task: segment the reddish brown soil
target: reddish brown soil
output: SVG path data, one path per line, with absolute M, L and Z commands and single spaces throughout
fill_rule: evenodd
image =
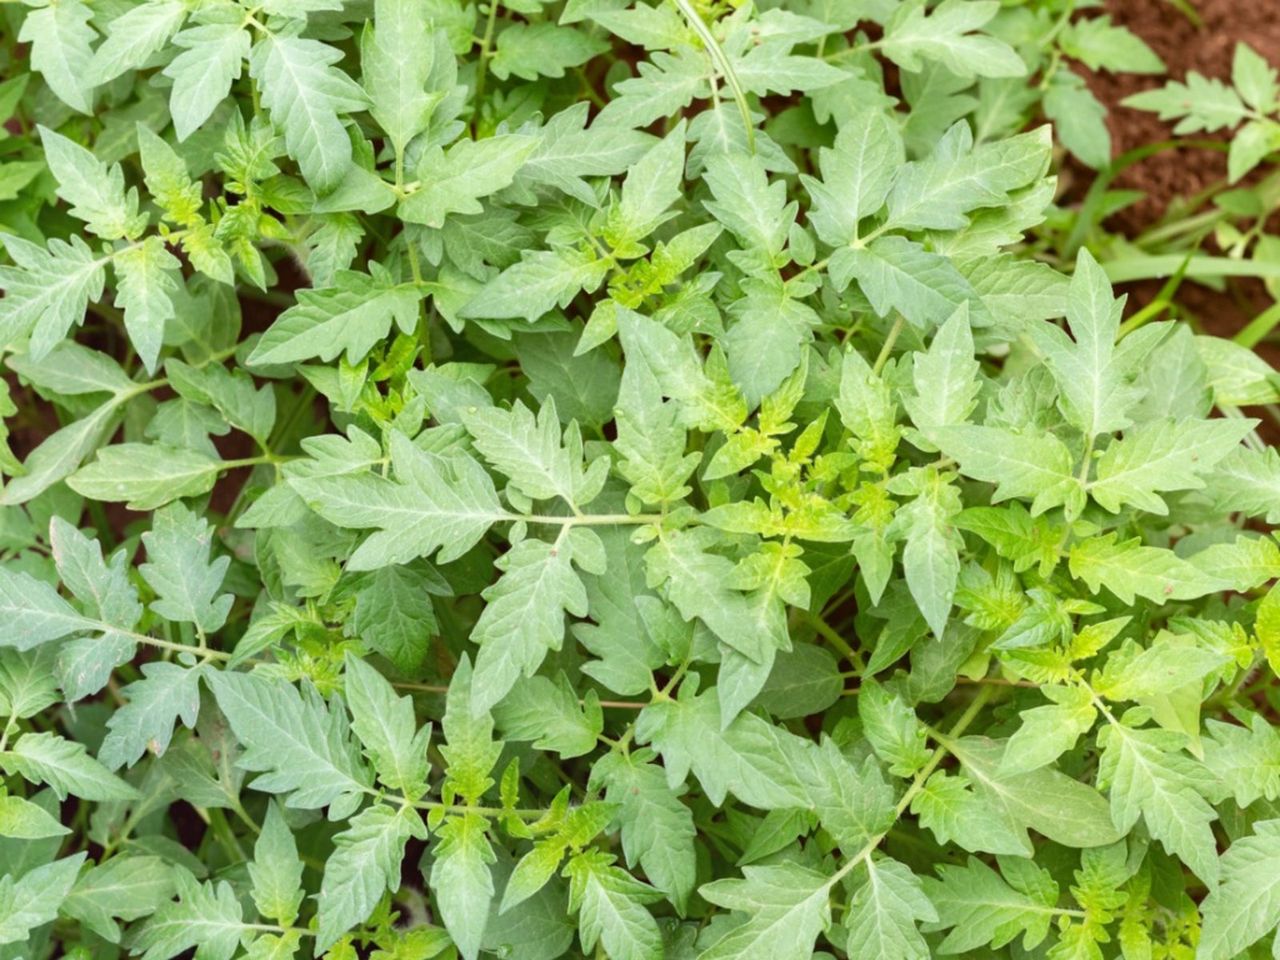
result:
M 1166 63 L 1170 78 L 1181 80 L 1190 70 L 1229 81 L 1235 44 L 1245 41 L 1272 64 L 1280 64 L 1280 0 L 1191 0 L 1202 23 L 1198 27 L 1167 0 L 1107 0 L 1105 7 L 1115 23 L 1124 25 L 1147 42 Z M 1159 218 L 1173 199 L 1192 196 L 1226 176 L 1226 161 L 1224 152 L 1206 149 L 1166 151 L 1133 166 L 1116 180 L 1116 187 L 1143 190 L 1148 197 L 1114 217 L 1112 225 L 1132 234 Z M 1115 155 L 1142 145 L 1169 139 L 1172 130 L 1153 113 L 1118 106 L 1126 96 L 1162 85 L 1166 78 L 1126 74 L 1092 73 L 1082 70 L 1096 96 L 1107 106 Z

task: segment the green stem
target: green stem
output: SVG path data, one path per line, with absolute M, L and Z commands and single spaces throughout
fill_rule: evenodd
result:
M 709 55 L 729 86 L 736 102 L 744 124 L 749 152 L 755 154 L 755 133 L 750 111 L 743 88 L 735 71 L 725 52 L 708 27 L 688 0 L 674 0 L 675 5 L 701 40 Z

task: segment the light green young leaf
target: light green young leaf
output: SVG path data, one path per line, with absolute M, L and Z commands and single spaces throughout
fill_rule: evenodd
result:
M 289 926 L 296 920 L 304 895 L 302 884 L 304 865 L 298 854 L 295 839 L 279 807 L 273 802 L 267 806 L 267 813 L 253 850 L 253 860 L 248 869 L 252 884 L 253 901 L 261 915 L 285 926 Z
M 440 838 L 429 879 L 444 924 L 464 960 L 477 960 L 494 892 L 492 866 L 496 858 L 485 832 L 487 821 L 476 813 L 448 817 L 438 833 Z

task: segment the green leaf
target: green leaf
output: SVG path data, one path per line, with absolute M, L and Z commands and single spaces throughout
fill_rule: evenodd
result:
M 531 324 L 557 306 L 565 306 L 583 289 L 594 290 L 605 276 L 607 264 L 598 260 L 594 253 L 575 248 L 559 248 L 554 250 L 527 252 L 521 261 L 508 267 L 478 290 L 466 303 L 460 312 L 463 317 L 491 320 L 498 319 L 522 319 Z
M 699 960 L 727 960 L 751 956 L 767 956 L 781 960 L 810 960 L 815 940 L 830 924 L 829 896 L 833 881 L 825 875 L 795 864 L 784 864 L 743 867 L 743 879 L 720 879 L 701 886 L 698 891 L 709 903 L 747 914 L 745 921 L 713 941 L 699 956 Z
M 1065 505 L 1072 514 L 1083 506 L 1083 495 L 1078 478 L 1074 475 L 1071 453 L 1061 440 L 1048 432 L 1020 434 L 998 427 L 955 424 L 936 429 L 931 438 L 946 455 L 955 459 L 966 476 L 996 484 L 993 503 L 1020 497 L 1031 500 L 1031 515 L 1035 517 L 1056 506 Z
M 138 569 L 159 598 L 151 603 L 151 610 L 168 619 L 192 623 L 205 632 L 217 631 L 224 623 L 233 601 L 231 594 L 219 594 L 230 561 L 229 557 L 210 558 L 214 529 L 207 521 L 180 504 L 175 504 L 155 513 L 151 529 L 142 538 L 149 560 Z
M 135 238 L 145 225 L 146 219 L 139 217 L 136 190 L 126 193 L 123 174 L 118 164 L 109 166 L 99 162 L 92 152 L 48 128 L 40 126 L 38 130 L 50 170 L 58 181 L 58 195 L 70 205 L 70 213 L 86 222 L 88 229 L 104 239 Z
M 333 805 L 332 810 L 351 809 L 361 798 L 371 779 L 351 741 L 345 713 L 325 704 L 312 688 L 301 694 L 290 684 L 266 680 L 251 674 L 216 671 L 205 674 L 219 706 L 244 750 L 237 764 L 244 770 L 260 773 L 253 783 L 257 790 L 288 795 L 287 804 L 304 810 Z
M 984 312 L 969 282 L 947 258 L 928 251 L 918 243 L 899 236 L 885 236 L 873 240 L 865 246 L 839 248 L 833 256 L 830 271 L 838 289 L 842 289 L 855 279 L 878 315 L 885 316 L 895 309 L 922 330 L 940 325 L 967 303 L 975 315 Z
M 447 460 L 420 450 L 401 434 L 393 433 L 391 440 L 391 458 L 398 481 L 391 481 L 370 474 L 300 477 L 291 480 L 291 486 L 319 514 L 339 526 L 358 529 L 373 527 L 379 530 L 364 541 L 347 564 L 348 570 L 368 570 L 429 555 L 440 549 L 438 561 L 445 564 L 459 557 L 477 543 L 492 524 L 507 517 L 485 470 L 469 456 L 457 456 Z
M 937 879 L 926 878 L 922 880 L 925 892 L 937 911 L 937 920 L 925 925 L 925 930 L 950 930 L 938 949 L 946 954 L 963 953 L 989 945 L 997 950 L 1021 935 L 1024 949 L 1032 950 L 1046 939 L 1055 916 L 1058 893 L 1058 886 L 1036 867 L 1029 868 L 1040 882 L 1033 884 L 1019 882 L 1016 889 L 994 870 L 978 859 L 970 857 L 964 866 L 939 865 Z M 1024 880 L 1026 871 L 1017 871 L 1010 874 L 1011 879 Z
M 17 36 L 18 42 L 31 44 L 30 62 L 33 69 L 39 72 L 54 94 L 67 105 L 84 114 L 92 114 L 92 91 L 90 67 L 93 57 L 91 45 L 97 34 L 89 24 L 93 15 L 88 6 L 78 0 L 67 0 L 29 11 Z
M 870 955 L 891 960 L 926 960 L 931 954 L 916 925 L 916 921 L 937 921 L 938 914 L 923 889 L 921 880 L 904 865 L 894 860 L 869 857 L 865 860 L 866 879 L 855 893 L 849 914 L 845 922 L 848 932 L 847 951 L 852 955 Z
M 204 452 L 161 444 L 125 443 L 102 448 L 93 462 L 81 468 L 68 478 L 68 486 L 84 496 L 94 500 L 126 503 L 131 510 L 153 510 L 178 498 L 200 496 L 213 488 L 224 465 Z
M 565 76 L 566 69 L 579 66 L 608 49 L 608 44 L 577 30 L 545 22 L 533 24 L 514 24 L 499 34 L 490 67 L 496 77 L 504 80 L 513 75 L 530 81 L 542 76 L 557 78 Z
M 370 113 L 389 138 L 397 151 L 402 153 L 411 140 L 426 129 L 439 96 L 427 90 L 434 64 L 436 46 L 432 37 L 428 7 L 412 0 L 379 0 L 375 3 L 373 25 L 367 26 L 361 40 L 361 62 L 364 88 L 371 104 Z
M 1280 922 L 1280 879 L 1272 867 L 1280 852 L 1280 820 L 1265 820 L 1255 823 L 1253 834 L 1234 841 L 1221 860 L 1222 883 L 1211 891 L 1202 906 L 1204 920 L 1197 955 L 1209 960 L 1228 960 L 1244 952 L 1253 943 L 1270 933 Z
M 59 909 L 74 884 L 78 870 L 85 860 L 85 853 L 80 853 L 36 868 L 17 879 L 7 875 L 0 878 L 0 944 L 24 943 L 32 932 L 55 919 Z
M 1168 512 L 1167 505 L 1157 493 L 1202 488 L 1201 475 L 1211 470 L 1234 450 L 1256 424 L 1249 420 L 1177 420 L 1167 418 L 1138 425 L 1108 447 L 1097 461 L 1096 478 L 1089 485 L 1089 492 L 1098 503 L 1112 512 L 1119 512 L 1125 504 L 1162 515 Z
M 594 464 L 588 472 L 582 469 L 582 440 L 576 428 L 562 430 L 553 399 L 549 398 L 536 415 L 519 401 L 508 411 L 497 407 L 477 408 L 463 413 L 463 421 L 474 441 L 475 447 L 490 464 L 509 477 L 513 486 L 521 493 L 535 501 L 558 497 L 573 508 L 585 506 L 595 498 L 604 482 L 605 473 Z M 601 468 L 606 464 L 596 461 Z
M 409 795 L 418 796 L 425 792 L 428 769 L 427 750 L 431 727 L 417 728 L 412 701 L 407 697 L 397 697 L 392 686 L 376 669 L 349 653 L 345 659 L 346 693 L 352 716 L 352 728 L 362 744 L 380 780 L 389 787 Z
M 494 890 L 491 866 L 496 859 L 485 832 L 486 820 L 477 814 L 448 817 L 439 832 L 440 841 L 430 873 L 429 884 L 434 892 L 443 922 L 459 952 L 467 960 L 474 960 L 478 956 Z
M 1026 67 L 1014 50 L 1000 40 L 974 32 L 988 22 L 998 11 L 999 5 L 989 0 L 966 2 L 962 0 L 946 0 L 929 12 L 922 0 L 914 0 L 899 7 L 887 26 L 882 45 L 886 56 L 908 71 L 920 71 L 925 61 L 938 62 L 959 76 L 1017 77 L 1026 74 Z
M 1007 743 L 982 737 L 967 737 L 948 746 L 961 762 L 965 772 L 972 777 L 976 789 L 992 809 L 997 810 L 1020 828 L 1029 828 L 1063 845 L 1082 848 L 1103 846 L 1117 841 L 1119 824 L 1113 826 L 1107 815 L 1105 802 L 1095 789 L 1056 770 L 1045 768 L 1023 774 L 1007 774 L 1002 769 Z
M 200 960 L 230 960 L 239 947 L 241 938 L 247 931 L 241 906 L 228 883 L 199 883 L 189 872 L 180 869 L 175 872 L 178 900 L 164 905 L 147 921 L 133 945 L 135 949 L 142 951 L 143 960 L 168 960 L 195 947 Z
M 134 799 L 138 793 L 87 753 L 83 745 L 47 732 L 24 734 L 5 751 L 0 751 L 0 767 L 7 773 L 16 773 L 32 783 L 46 783 L 61 799 L 70 794 L 89 801 L 117 801 Z
M 141 68 L 152 56 L 166 45 L 177 31 L 186 17 L 187 7 L 179 0 L 161 0 L 155 3 L 146 3 L 135 6 L 114 18 L 107 27 L 105 38 L 95 51 L 87 67 L 84 79 L 95 85 L 106 83 L 128 71 Z
M 318 900 L 318 931 L 316 937 L 316 955 L 320 955 L 337 941 L 343 933 L 368 919 L 384 894 L 399 889 L 401 864 L 406 844 L 411 837 L 425 840 L 427 833 L 416 810 L 410 806 L 393 807 L 386 804 L 373 804 L 352 819 L 349 828 L 334 838 L 335 850 L 326 862 Z
M 647 761 L 647 755 L 638 751 L 626 755 L 611 753 L 602 758 L 592 769 L 592 781 L 604 782 L 606 802 L 617 804 L 617 818 L 627 865 L 634 868 L 638 864 L 653 885 L 664 892 L 677 907 L 683 907 L 694 888 L 696 876 L 695 849 L 696 832 L 692 812 L 679 798 L 679 792 L 670 788 L 660 767 Z
M 464 654 L 450 680 L 442 726 L 446 745 L 440 748 L 446 762 L 446 789 L 454 790 L 468 800 L 474 801 L 485 793 L 493 783 L 490 775 L 502 750 L 502 744 L 493 740 L 493 720 L 487 712 L 472 709 L 472 684 L 473 674 L 469 658 Z
M 1119 830 L 1128 832 L 1141 816 L 1149 832 L 1211 887 L 1216 884 L 1219 872 L 1215 839 L 1209 824 L 1218 816 L 1200 794 L 1200 788 L 1212 782 L 1206 769 L 1180 752 L 1184 740 L 1180 735 L 1160 730 L 1138 730 L 1117 723 L 1107 727 L 1099 769 L 1099 781 L 1106 784 L 1110 797 L 1112 819 Z
M 261 338 L 248 358 L 248 365 L 272 365 L 317 358 L 329 362 L 345 351 L 348 362 L 355 363 L 362 359 L 391 332 L 392 322 L 406 334 L 412 334 L 418 322 L 420 294 L 412 284 L 397 284 L 384 270 L 373 274 L 345 270 L 337 272 L 334 285 L 325 289 L 300 291 L 297 304 L 282 313 Z
M 0 340 L 6 343 L 30 335 L 28 351 L 32 361 L 41 361 L 64 339 L 72 327 L 82 322 L 88 302 L 101 298 L 105 281 L 104 258 L 96 258 L 82 239 L 73 236 L 70 242 L 50 239 L 47 250 L 14 236 L 0 234 L 0 240 L 16 266 L 0 266 L 0 285 L 6 294 L 0 302 Z
M 333 66 L 343 57 L 340 51 L 317 40 L 267 34 L 254 47 L 250 60 L 250 76 L 259 83 L 263 104 L 270 110 L 273 122 L 282 129 L 289 154 L 296 159 L 306 181 L 319 194 L 328 193 L 341 182 L 351 162 L 353 148 L 338 114 L 362 110 L 366 105 L 365 92 L 344 73 Z
M 501 701 L 494 706 L 495 720 L 507 739 L 531 741 L 536 749 L 552 751 L 567 759 L 588 754 L 595 748 L 603 728 L 603 716 L 596 694 L 592 690 L 580 701 L 567 677 L 562 673 L 555 681 L 543 676 L 534 676 L 518 681 Z
M 416 170 L 420 180 L 419 187 L 399 203 L 398 214 L 403 221 L 440 228 L 451 214 L 479 214 L 485 209 L 479 201 L 509 186 L 525 161 L 538 145 L 536 138 L 515 134 L 504 134 L 479 141 L 465 139 L 453 144 L 446 153 L 437 147 L 424 154 Z
M 917 429 L 933 443 L 939 429 L 965 423 L 977 403 L 979 363 L 974 359 L 974 345 L 970 324 L 968 303 L 961 306 L 941 327 L 927 350 L 916 357 L 912 375 L 917 395 L 905 402 L 906 409 Z
M 107 723 L 108 732 L 99 751 L 99 758 L 110 769 L 134 765 L 148 750 L 157 756 L 163 755 L 169 746 L 177 720 L 190 728 L 194 728 L 199 708 L 199 678 L 202 673 L 200 668 L 190 668 L 171 663 L 159 662 L 143 665 L 142 670 L 143 678 L 128 685 L 121 691 L 127 702 L 113 713 Z
M 473 709 L 487 710 L 499 702 L 521 676 L 531 677 L 549 651 L 559 650 L 563 641 L 565 612 L 582 617 L 588 610 L 586 590 L 573 568 L 572 541 L 561 537 L 555 544 L 529 538 L 516 544 L 494 564 L 504 572 L 498 581 L 482 593 L 487 603 L 470 637 L 479 646 L 472 684 Z
M 1095 594 L 1103 585 L 1126 605 L 1132 604 L 1136 595 L 1158 604 L 1179 600 L 1192 599 L 1227 588 L 1228 584 L 1211 573 L 1207 573 L 1167 549 L 1140 545 L 1137 539 L 1118 542 L 1114 532 L 1103 537 L 1095 537 L 1076 543 L 1069 550 L 1068 561 L 1072 576 L 1084 581 Z
M 719 806 L 729 792 L 751 806 L 768 809 L 807 805 L 807 790 L 796 769 L 801 740 L 751 713 L 741 713 L 722 729 L 718 693 L 713 689 L 699 696 L 683 693 L 678 701 L 656 703 L 646 708 L 637 729 L 638 742 L 651 742 L 662 757 L 669 785 L 678 786 L 691 770 L 712 802 Z
M 117 920 L 129 922 L 151 915 L 175 894 L 174 868 L 156 856 L 116 856 L 83 872 L 60 908 L 60 912 L 80 921 L 109 942 L 120 943 L 121 930 Z
M 4 639 L 2 646 L 25 650 L 93 627 L 93 622 L 82 616 L 56 593 L 53 587 L 20 571 L 10 571 L 0 567 L 0 610 L 8 626 L 2 635 Z
M 166 323 L 175 316 L 173 297 L 179 288 L 179 261 L 166 249 L 164 241 L 158 237 L 148 237 L 145 241 L 116 255 L 112 262 L 117 274 L 116 306 L 122 309 L 127 332 L 147 371 L 154 372 L 164 335 Z
M 170 95 L 169 106 L 178 140 L 184 141 L 203 125 L 227 96 L 234 81 L 240 79 L 243 62 L 250 52 L 251 38 L 249 32 L 240 23 L 208 23 L 185 29 L 174 38 L 174 44 L 183 49 L 162 72 L 173 81 Z
M 874 680 L 865 679 L 859 688 L 858 713 L 865 735 L 878 756 L 889 765 L 890 772 L 899 777 L 910 777 L 926 764 L 930 754 L 926 733 L 909 706 Z
M 656 922 L 643 904 L 658 898 L 660 894 L 611 864 L 611 859 L 596 850 L 573 857 L 564 871 L 570 880 L 570 908 L 578 912 L 580 937 L 585 951 L 591 951 L 599 943 L 609 957 L 619 960 L 660 960 L 664 955 L 663 940 Z
M 355 609 L 352 623 L 357 635 L 377 652 L 386 657 L 402 673 L 413 674 L 427 657 L 430 639 L 436 632 L 437 625 L 431 594 L 439 591 L 439 584 L 414 565 L 382 567 L 365 575 L 355 595 Z
M 1087 692 L 1078 687 L 1044 685 L 1039 690 L 1053 703 L 1021 711 L 1021 725 L 1010 739 L 1000 769 L 1002 773 L 1024 773 L 1050 764 L 1063 753 L 1073 748 L 1080 736 L 1092 729 L 1097 713 Z

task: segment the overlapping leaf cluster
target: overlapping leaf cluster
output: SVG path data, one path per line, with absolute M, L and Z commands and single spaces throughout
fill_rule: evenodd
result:
M 1085 162 L 1106 162 L 1105 127 L 1065 60 L 1154 71 L 1160 62 L 1127 31 L 1061 3 L 896 0 L 651 4 L 626 0 L 118 2 L 36 1 L 4 8 L 32 68 L 0 89 L 10 136 L 2 175 L 0 332 L 11 395 L 0 545 L 0 957 L 271 958 L 822 958 L 1267 956 L 1280 916 L 1280 743 L 1271 711 L 1280 650 L 1279 460 L 1240 410 L 1280 400 L 1276 375 L 1248 349 L 1169 323 L 1126 325 L 1103 268 L 1083 251 L 1070 279 L 1021 249 L 1055 199 L 1051 129 Z M 1245 60 L 1242 103 L 1269 74 Z

